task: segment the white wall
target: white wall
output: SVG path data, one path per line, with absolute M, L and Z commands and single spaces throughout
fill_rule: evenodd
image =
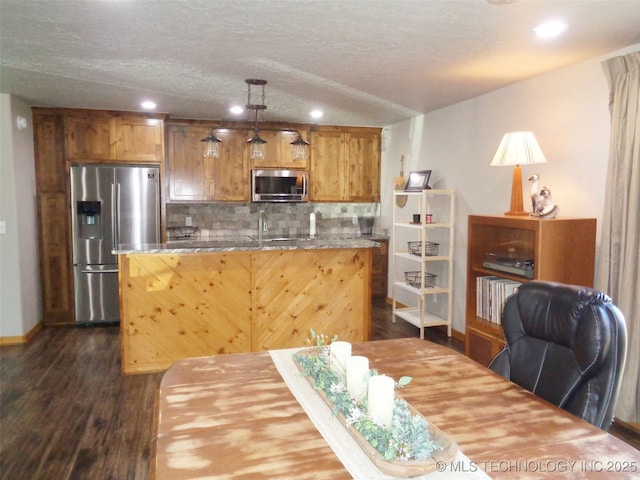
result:
M 0 337 L 24 336 L 41 320 L 41 309 L 36 225 L 35 176 L 33 134 L 30 107 L 19 100 L 8 95 L 1 94 L 0 102 L 0 220 L 6 224 L 6 234 L 0 234 Z M 29 122 L 27 128 L 18 130 L 16 120 L 19 114 Z
M 464 333 L 466 282 L 467 217 L 471 214 L 503 214 L 509 207 L 511 190 L 512 168 L 488 166 L 504 133 L 519 130 L 530 130 L 534 132 L 549 163 L 523 169 L 525 210 L 528 206 L 528 177 L 534 170 L 540 174 L 540 187 L 547 185 L 563 217 L 594 217 L 598 219 L 598 247 L 600 223 L 604 206 L 604 191 L 608 157 L 610 126 L 608 85 L 601 66 L 600 58 L 521 82 L 488 94 L 385 128 L 383 133 L 381 226 L 391 231 L 393 178 L 399 174 L 401 154 L 405 157 L 404 170 L 433 169 L 430 187 L 452 189 L 457 191 L 454 284 L 454 329 Z M 640 49 L 638 45 L 606 56 L 610 58 Z M 393 276 L 390 270 L 389 296 Z

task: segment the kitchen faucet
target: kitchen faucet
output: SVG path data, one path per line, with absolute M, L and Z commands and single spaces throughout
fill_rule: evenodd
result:
M 266 213 L 264 210 L 260 210 L 259 212 L 258 229 L 258 241 L 262 241 L 265 232 L 268 232 L 268 227 Z

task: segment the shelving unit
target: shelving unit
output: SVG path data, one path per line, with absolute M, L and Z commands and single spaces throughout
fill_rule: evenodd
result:
M 393 323 L 397 317 L 412 324 L 420 329 L 420 338 L 424 339 L 424 327 L 447 326 L 447 334 L 451 337 L 453 302 L 452 292 L 453 282 L 454 222 L 455 216 L 455 196 L 453 190 L 425 190 L 417 192 L 394 191 L 394 205 L 392 238 L 393 248 L 392 263 L 393 285 Z M 420 223 L 413 223 L 413 214 L 420 214 Z M 398 199 L 406 197 L 407 202 L 401 208 Z M 431 215 L 431 222 L 427 223 L 426 218 L 427 214 Z
M 487 366 L 491 359 L 500 352 L 504 345 L 504 338 L 501 326 L 477 316 L 477 277 L 494 276 L 524 283 L 532 279 L 526 276 L 485 267 L 486 254 L 509 251 L 533 261 L 533 280 L 545 280 L 591 287 L 594 279 L 596 218 L 569 218 L 541 219 L 537 217 L 481 216 L 470 215 L 468 221 L 468 249 L 467 266 L 465 355 Z

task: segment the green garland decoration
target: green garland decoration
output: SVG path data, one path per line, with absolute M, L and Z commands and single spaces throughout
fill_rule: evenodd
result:
M 329 367 L 329 347 L 324 345 L 324 337 L 320 340 L 312 330 L 312 338 L 318 340 L 318 356 L 308 356 L 295 354 L 293 358 L 301 367 L 305 374 L 313 379 L 315 389 L 322 391 L 333 406 L 333 415 L 343 414 L 348 425 L 354 428 L 387 460 L 422 460 L 430 458 L 433 452 L 442 450 L 442 446 L 433 441 L 429 432 L 427 419 L 419 415 L 412 415 L 405 400 L 395 398 L 391 429 L 386 429 L 366 414 L 367 410 L 366 400 L 362 404 L 351 397 L 347 390 L 344 378 Z M 402 377 L 396 386 L 401 388 L 411 381 L 411 377 Z M 376 370 L 370 370 L 370 375 L 377 375 Z

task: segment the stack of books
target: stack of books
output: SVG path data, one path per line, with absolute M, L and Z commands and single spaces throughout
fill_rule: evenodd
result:
M 514 294 L 522 283 L 512 280 L 506 279 L 496 276 L 483 276 L 476 279 L 477 285 L 476 292 L 477 296 L 476 303 L 476 315 L 481 318 L 497 324 L 502 324 L 502 312 L 507 299 Z

